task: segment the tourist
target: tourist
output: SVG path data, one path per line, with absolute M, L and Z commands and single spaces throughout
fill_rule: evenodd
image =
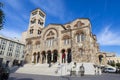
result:
M 85 70 L 83 65 L 83 63 L 80 67 L 81 76 L 84 76 L 84 72 Z

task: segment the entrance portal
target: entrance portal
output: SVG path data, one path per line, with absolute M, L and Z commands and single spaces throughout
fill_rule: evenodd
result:
M 101 64 L 103 57 L 103 55 L 99 55 L 98 58 L 99 56 L 99 60 L 100 64 Z
M 68 49 L 67 52 L 68 52 L 67 57 L 67 62 L 70 63 L 72 61 L 71 56 L 71 49 Z
M 36 53 L 33 54 L 34 60 L 33 58 L 33 63 L 36 63 Z
M 58 51 L 56 50 L 54 50 L 53 53 L 53 61 L 54 63 L 57 62 Z
M 66 56 L 64 48 L 62 51 L 62 63 L 65 63 L 66 61 Z
M 45 63 L 46 55 L 44 50 L 42 53 L 42 63 Z
M 38 52 L 37 57 L 37 64 L 39 62 L 40 56 L 40 52 Z
M 48 54 L 47 57 L 47 63 L 51 63 L 51 51 L 48 51 L 47 54 Z

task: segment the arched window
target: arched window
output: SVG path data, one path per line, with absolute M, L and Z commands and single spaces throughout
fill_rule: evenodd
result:
M 52 38 L 47 38 L 46 42 L 46 46 L 48 46 L 49 47 L 54 45 L 54 37 L 50 37 Z
M 80 27 L 84 25 L 85 24 L 80 21 L 77 22 L 77 27 Z
M 43 26 L 43 22 L 39 20 L 38 21 L 38 25 L 39 23 L 42 27 Z
M 31 20 L 31 24 L 32 24 L 36 23 L 36 19 L 32 19 L 34 20 Z
M 39 31 L 38 29 L 38 35 L 42 34 L 41 33 L 40 29 Z
M 77 38 L 77 42 L 80 42 L 80 34 L 77 34 L 76 37 Z
M 27 43 L 27 49 L 32 49 L 32 41 L 30 39 Z
M 40 41 L 36 41 L 35 45 L 36 47 L 34 48 L 40 48 Z
M 84 53 L 83 50 L 83 49 L 80 48 L 79 51 L 81 57 Z
M 79 35 L 81 35 L 81 41 L 84 41 L 85 37 L 85 35 L 83 33 Z
M 30 34 L 33 34 L 34 29 L 30 29 Z
M 66 35 L 64 37 L 63 35 L 64 45 L 66 45 L 70 44 L 70 36 Z
M 82 33 L 77 33 L 76 36 L 76 42 L 81 42 L 85 40 L 85 35 Z

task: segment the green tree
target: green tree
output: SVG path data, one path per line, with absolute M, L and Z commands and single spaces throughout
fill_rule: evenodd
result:
M 115 62 L 113 61 L 111 62 L 108 63 L 108 64 L 114 67 L 115 67 Z
M 0 2 L 0 30 L 3 28 L 5 17 L 4 13 L 2 9 L 3 7 L 3 3 Z
M 119 69 L 120 67 L 120 63 L 116 63 L 116 65 Z

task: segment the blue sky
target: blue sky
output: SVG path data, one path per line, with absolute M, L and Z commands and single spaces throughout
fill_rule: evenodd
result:
M 47 15 L 45 24 L 47 25 L 51 23 L 65 24 L 66 23 L 74 20 L 78 18 L 89 18 L 91 22 L 92 26 L 92 30 L 93 34 L 96 34 L 98 41 L 98 42 L 100 45 L 100 49 L 101 51 L 114 52 L 118 55 L 120 56 L 120 30 L 119 32 L 120 26 L 120 4 L 119 6 L 120 1 L 118 0 L 2 0 L 0 1 L 4 3 L 4 8 L 3 8 L 5 15 L 6 19 L 4 27 L 4 29 L 0 31 L 0 34 L 5 35 L 5 36 L 14 38 L 15 37 L 20 38 L 23 31 L 27 30 L 29 21 L 30 13 L 30 12 L 36 8 L 41 8 L 46 14 Z

